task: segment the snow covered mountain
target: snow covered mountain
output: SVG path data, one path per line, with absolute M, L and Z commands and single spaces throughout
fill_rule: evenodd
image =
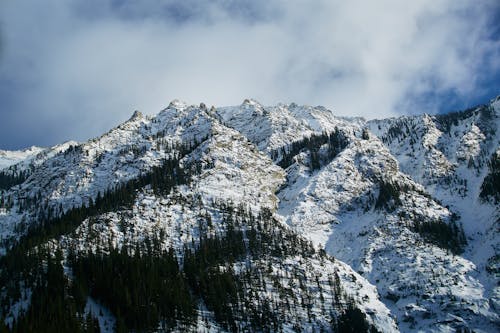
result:
M 33 146 L 33 147 L 18 151 L 10 151 L 0 150 L 0 169 L 6 168 L 23 160 L 26 160 L 31 157 L 43 151 L 43 148 Z
M 60 152 L 65 150 L 72 145 L 78 145 L 78 143 L 74 141 L 70 141 L 48 148 L 44 148 L 33 146 L 24 150 L 14 151 L 10 151 L 0 150 L 0 172 L 11 174 L 25 172 L 29 171 L 42 163 L 42 162 Z
M 1 271 L 1 316 L 12 331 L 61 329 L 45 323 L 40 317 L 43 308 L 73 330 L 133 331 L 350 331 L 460 331 L 496 332 L 500 327 L 499 211 L 500 105 L 499 97 L 487 105 L 449 115 L 404 117 L 369 121 L 359 118 L 343 118 L 322 107 L 299 106 L 295 104 L 266 107 L 251 99 L 239 106 L 208 109 L 205 105 L 191 106 L 175 100 L 156 116 L 144 116 L 137 112 L 126 122 L 99 137 L 80 144 L 73 142 L 45 150 L 32 149 L 24 154 L 1 152 L 10 161 L 3 164 L 0 205 Z M 45 303 L 49 290 L 55 291 L 66 312 Z M 157 270 L 168 265 L 172 271 Z

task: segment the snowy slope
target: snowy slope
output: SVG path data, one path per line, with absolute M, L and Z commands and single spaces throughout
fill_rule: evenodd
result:
M 294 239 L 310 239 L 317 249 L 324 249 L 335 261 L 318 253 L 286 254 L 281 259 L 273 255 L 234 263 L 230 270 L 245 276 L 253 266 L 271 273 L 264 280 L 265 287 L 251 294 L 257 304 L 269 302 L 279 307 L 292 306 L 280 303 L 283 291 L 292 293 L 297 302 L 289 313 L 280 313 L 284 331 L 325 329 L 329 327 L 329 313 L 337 311 L 330 303 L 336 296 L 327 287 L 330 276 L 339 275 L 343 291 L 380 331 L 450 331 L 464 329 L 488 332 L 498 332 L 500 303 L 499 268 L 498 204 L 492 199 L 480 199 L 481 185 L 489 171 L 489 160 L 499 150 L 500 98 L 485 106 L 451 115 L 403 117 L 365 122 L 362 118 L 343 118 L 322 107 L 290 105 L 264 106 L 251 99 L 238 106 L 207 109 L 205 105 L 191 106 L 176 100 L 155 116 L 147 117 L 137 112 L 126 122 L 99 137 L 80 144 L 70 143 L 20 157 L 8 170 L 30 170 L 27 180 L 3 192 L 0 213 L 0 237 L 3 254 L 48 212 L 54 217 L 80 206 L 89 206 L 106 192 L 146 175 L 167 160 L 180 157 L 180 165 L 192 173 L 187 182 L 166 193 L 159 193 L 150 185 L 138 189 L 132 204 L 85 219 L 75 230 L 50 240 L 51 247 L 83 253 L 89 249 L 104 251 L 114 248 L 133 248 L 161 235 L 161 248 L 174 250 L 181 263 L 185 248 L 199 245 L 200 239 L 225 234 L 229 229 L 227 214 L 221 207 L 228 204 L 256 216 L 269 209 L 273 225 L 268 232 L 292 233 Z M 224 330 L 204 304 L 199 305 L 198 331 Z M 279 248 L 294 248 L 288 237 L 284 237 Z M 251 230 L 251 222 L 242 219 L 242 230 Z M 290 272 L 304 275 L 301 281 L 289 277 Z M 89 298 L 87 312 L 97 307 Z M 342 143 L 332 147 L 332 140 L 339 138 Z M 304 288 L 293 294 L 297 283 Z M 325 299 L 311 298 L 306 295 L 319 295 Z M 441 243 L 439 237 L 449 237 L 448 241 Z M 468 243 L 462 240 L 461 227 Z
M 16 151 L 12 151 L 0 150 L 0 170 L 6 168 L 10 166 L 18 163 L 23 160 L 27 159 L 39 153 L 45 149 L 35 146 L 22 150 Z
M 5 240 L 14 239 L 21 233 L 25 232 L 28 226 L 38 218 L 38 207 L 47 206 L 58 214 L 71 208 L 86 205 L 102 193 L 140 175 L 154 166 L 159 165 L 162 160 L 176 153 L 178 147 L 184 144 L 190 144 L 207 136 L 210 132 L 211 120 L 206 112 L 194 107 L 189 107 L 176 101 L 153 118 L 147 118 L 136 112 L 129 120 L 100 137 L 59 152 L 36 166 L 24 183 L 14 187 L 3 195 L 4 200 L 12 203 L 10 208 L 0 210 L 1 239 Z
M 263 106 L 254 100 L 245 100 L 240 106 L 216 108 L 216 113 L 224 124 L 235 129 L 244 135 L 262 151 L 269 153 L 279 148 L 289 146 L 292 142 L 300 140 L 301 138 L 324 132 L 331 132 L 337 129 L 341 130 L 345 129 L 356 130 L 359 135 L 361 132 L 361 126 L 355 126 L 363 123 L 362 118 L 356 118 L 348 119 L 334 116 L 332 112 L 323 107 L 299 106 L 293 103 L 289 105 L 280 104 L 276 106 L 268 107 Z
M 276 190 L 284 181 L 284 171 L 275 165 L 266 155 L 259 151 L 239 133 L 214 122 L 210 137 L 189 155 L 185 157 L 184 162 L 202 161 L 202 170 L 188 186 L 183 185 L 167 196 L 158 196 L 148 189 L 141 192 L 130 210 L 109 213 L 84 222 L 73 234 L 62 238 L 58 243 L 64 248 L 71 248 L 84 252 L 90 249 L 105 249 L 110 245 L 120 248 L 125 245 L 131 249 L 137 243 L 160 234 L 165 235 L 161 246 L 165 249 L 173 248 L 180 257 L 185 244 L 196 244 L 200 237 L 224 233 L 227 228 L 221 217 L 222 211 L 213 203 L 230 201 L 236 206 L 246 207 L 255 212 L 264 207 L 274 210 L 277 206 Z M 260 301 L 269 300 L 286 299 L 280 293 L 281 288 L 291 288 L 292 284 L 300 283 L 284 277 L 295 271 L 304 271 L 305 283 L 312 292 L 317 286 L 313 276 L 321 275 L 321 288 L 328 289 L 328 277 L 336 274 L 340 276 L 343 289 L 349 297 L 353 297 L 362 310 L 369 315 L 370 320 L 380 331 L 387 332 L 397 331 L 396 325 L 385 305 L 379 301 L 376 289 L 347 265 L 337 260 L 331 261 L 316 256 L 305 260 L 299 256 L 285 258 L 281 263 L 273 262 L 271 258 L 251 262 L 251 267 L 268 266 L 272 263 L 273 271 L 272 276 L 282 280 L 269 280 L 267 290 L 258 295 Z M 294 306 L 290 312 L 284 313 L 286 325 L 282 327 L 285 331 L 295 331 L 296 326 L 308 330 L 317 330 L 328 327 L 330 318 L 326 315 L 330 310 L 316 299 L 313 303 L 310 312 L 314 314 L 315 320 L 311 323 L 305 310 Z M 233 269 L 243 273 L 248 263 L 236 263 Z M 334 296 L 325 292 L 322 297 L 328 302 L 333 302 Z M 288 227 L 277 220 L 276 229 Z M 204 312 L 202 317 L 206 320 L 212 314 Z M 206 216 L 210 216 L 211 226 L 206 225 Z M 275 288 L 277 281 L 282 285 L 279 290 Z M 296 295 L 300 299 L 300 294 L 291 289 Z M 207 327 L 198 327 L 203 332 Z
M 344 133 L 353 133 L 350 146 L 331 163 L 316 173 L 308 169 L 308 153 L 298 155 L 300 161 L 287 170 L 288 185 L 279 192 L 280 204 L 279 214 L 299 233 L 306 235 L 328 251 L 367 275 L 370 281 L 377 286 L 382 296 L 388 296 L 386 303 L 400 321 L 400 327 L 410 330 L 415 328 L 440 330 L 449 327 L 473 327 L 486 330 L 499 319 L 495 309 L 490 307 L 498 304 L 498 291 L 494 288 L 496 277 L 484 278 L 485 266 L 498 251 L 498 233 L 492 229 L 495 222 L 495 206 L 481 205 L 481 215 L 476 214 L 466 199 L 458 204 L 463 209 L 445 208 L 449 201 L 443 203 L 443 196 L 437 196 L 432 187 L 419 185 L 398 170 L 398 165 L 415 180 L 436 187 L 437 180 L 450 178 L 457 160 L 470 160 L 471 156 L 484 165 L 491 152 L 482 153 L 480 140 L 485 140 L 491 149 L 499 140 L 483 135 L 475 124 L 468 124 L 470 130 L 456 135 L 461 139 L 457 142 L 440 140 L 442 132 L 429 116 L 395 118 L 394 129 L 407 128 L 409 145 L 400 150 L 395 159 L 382 143 L 372 136 L 368 142 L 359 140 L 363 120 L 347 122 L 328 113 L 321 116 L 322 109 L 292 106 L 264 107 L 253 101 L 246 101 L 241 107 L 217 109 L 225 123 L 244 133 L 263 150 L 269 152 L 305 136 L 342 127 Z M 480 231 L 489 238 L 489 242 L 481 242 L 482 249 L 476 250 L 474 244 L 466 248 L 465 258 L 448 254 L 439 247 L 424 241 L 420 235 L 409 228 L 416 219 L 424 221 L 449 221 L 456 215 L 463 217 L 458 222 L 463 224 L 468 237 L 478 232 L 478 224 L 472 227 L 466 220 L 474 215 L 476 220 L 480 215 L 485 224 L 479 224 Z M 373 210 L 380 179 L 387 179 L 410 189 L 402 198 L 401 207 L 392 213 Z M 460 185 L 472 180 L 476 198 L 485 173 L 473 176 L 466 174 L 456 182 Z M 441 183 L 439 188 L 455 196 L 470 189 L 450 189 Z M 428 286 L 417 293 L 413 289 L 415 276 L 421 276 L 421 284 Z M 444 262 L 440 274 L 428 269 L 429 263 Z M 440 147 L 446 147 L 448 152 L 457 150 L 457 158 L 450 162 Z M 379 135 L 385 143 L 389 142 L 373 123 L 369 124 L 372 131 Z M 435 286 L 453 281 L 456 287 L 441 290 Z M 438 301 L 450 304 L 448 308 L 433 305 Z M 484 261 L 471 260 L 470 252 Z M 457 306 L 458 301 L 471 304 Z M 490 129 L 492 122 L 483 121 Z M 391 137 L 391 143 L 399 141 Z M 413 142 L 419 138 L 419 145 Z
M 479 273 L 478 277 L 485 289 L 484 294 L 492 300 L 492 305 L 498 309 L 500 290 L 498 286 L 498 258 L 500 243 L 498 228 L 500 213 L 498 206 L 493 200 L 485 200 L 480 197 L 481 186 L 485 177 L 489 172 L 488 163 L 492 155 L 498 151 L 500 143 L 500 99 L 496 98 L 486 105 L 455 114 L 432 117 L 428 116 L 372 121 L 368 125 L 385 143 L 400 164 L 403 171 L 421 183 L 430 194 L 459 215 L 468 239 L 468 247 L 462 255 L 473 263 Z
M 34 146 L 24 150 L 18 151 L 0 151 L 0 170 L 8 174 L 15 174 L 21 172 L 29 172 L 41 164 L 46 160 L 62 152 L 66 151 L 69 147 L 78 145 L 78 142 L 74 141 L 67 141 L 67 142 L 47 148 L 36 147 Z
M 279 212 L 288 223 L 301 234 L 307 235 L 317 244 L 361 273 L 376 286 L 385 303 L 398 318 L 400 328 L 404 331 L 418 329 L 439 331 L 445 327 L 470 327 L 486 329 L 499 318 L 494 309 L 490 308 L 488 296 L 472 261 L 450 254 L 436 246 L 427 242 L 417 233 L 411 230 L 415 221 L 449 221 L 452 217 L 451 212 L 428 196 L 421 185 L 417 184 L 398 170 L 397 163 L 380 141 L 374 138 L 368 141 L 353 139 L 352 143 L 331 163 L 318 172 L 312 174 L 304 165 L 297 164 L 289 168 L 289 181 L 291 185 L 283 189 L 279 194 L 281 201 Z M 398 199 L 402 202 L 394 208 L 379 210 L 375 208 L 381 180 L 392 182 L 405 189 Z M 442 262 L 437 274 L 429 264 Z M 439 302 L 448 306 L 435 306 Z

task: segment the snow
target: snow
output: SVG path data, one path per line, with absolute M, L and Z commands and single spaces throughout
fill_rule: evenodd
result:
M 261 151 L 270 152 L 278 148 L 287 146 L 293 142 L 314 134 L 320 134 L 323 132 L 332 132 L 336 128 L 341 129 L 348 128 L 352 128 L 351 122 L 343 118 L 337 117 L 331 112 L 322 107 L 298 106 L 294 104 L 287 105 L 281 104 L 271 107 L 266 107 L 253 100 L 245 101 L 241 106 L 216 108 L 216 112 L 223 124 L 238 131 L 257 146 Z
M 37 154 L 38 154 L 44 150 L 43 148 L 33 146 L 24 150 L 14 151 L 10 151 L 0 150 L 0 170 L 7 168 L 22 161 L 32 157 Z
M 172 194 L 162 197 L 157 196 L 147 189 L 140 193 L 134 205 L 130 210 L 105 214 L 93 220 L 87 220 L 69 237 L 63 237 L 59 243 L 63 246 L 71 246 L 82 251 L 102 249 L 110 243 L 119 248 L 161 233 L 166 235 L 162 244 L 163 249 L 174 248 L 182 263 L 182 252 L 184 244 L 196 243 L 200 236 L 200 223 L 205 223 L 205 215 L 210 215 L 214 226 L 209 232 L 214 234 L 224 232 L 225 228 L 217 208 L 212 206 L 212 202 L 220 200 L 233 202 L 235 206 L 242 204 L 256 212 L 264 206 L 275 210 L 278 200 L 274 193 L 284 183 L 284 171 L 273 164 L 271 160 L 237 132 L 216 123 L 212 126 L 212 136 L 184 160 L 187 164 L 191 159 L 204 161 L 205 166 L 200 175 L 196 176 L 190 186 L 179 186 Z M 369 319 L 381 330 L 385 332 L 397 331 L 394 321 L 385 305 L 380 302 L 376 289 L 347 265 L 336 260 L 334 264 L 322 262 L 304 262 L 301 258 L 282 263 L 287 267 L 297 268 L 308 265 L 302 269 L 306 272 L 339 273 L 346 293 L 354 298 L 362 310 L 369 315 Z M 277 291 L 269 293 L 274 288 L 269 280 L 268 292 L 261 294 L 261 297 L 275 299 Z M 323 318 L 325 314 L 318 303 L 312 311 L 317 318 Z M 292 322 L 300 318 L 304 325 L 307 321 L 305 313 L 295 313 Z M 311 289 L 315 281 L 311 281 Z M 321 320 L 328 320 L 327 316 Z
M 21 291 L 22 295 L 21 294 L 21 299 L 16 302 L 13 304 L 11 306 L 8 313 L 5 317 L 4 322 L 7 326 L 11 327 L 15 319 L 17 319 L 20 313 L 21 313 L 28 310 L 32 295 L 32 291 L 30 288 L 26 288 Z
M 30 171 L 30 177 L 22 184 L 5 192 L 14 202 L 12 209 L 0 209 L 0 238 L 4 241 L 17 239 L 36 218 L 35 209 L 20 209 L 24 198 L 42 198 L 40 203 L 64 210 L 87 203 L 99 193 L 139 176 L 177 152 L 169 148 L 176 144 L 202 142 L 181 163 L 201 162 L 202 168 L 189 185 L 178 186 L 170 195 L 157 195 L 148 187 L 142 189 L 130 209 L 107 213 L 85 221 L 74 233 L 54 241 L 62 247 L 74 246 L 81 251 L 103 249 L 110 243 L 117 247 L 133 244 L 164 233 L 162 248 L 174 248 L 181 262 L 183 245 L 197 242 L 202 232 L 224 233 L 226 227 L 214 202 L 223 201 L 247 207 L 254 213 L 265 207 L 271 209 L 281 226 L 311 240 L 314 244 L 336 258 L 333 262 L 323 262 L 319 259 L 288 258 L 282 263 L 273 263 L 273 273 L 284 277 L 289 269 L 340 274 L 343 288 L 381 331 L 422 331 L 445 332 L 467 327 L 479 332 L 496 332 L 499 324 L 500 293 L 499 276 L 486 271 L 499 254 L 500 238 L 498 234 L 499 208 L 491 202 L 484 202 L 479 197 L 482 182 L 488 171 L 488 159 L 499 149 L 500 97 L 488 105 L 462 114 L 451 121 L 428 115 L 368 121 L 361 118 L 342 118 L 322 107 L 288 105 L 264 106 L 254 100 L 245 100 L 242 105 L 209 109 L 175 101 L 155 116 L 146 117 L 137 112 L 129 120 L 100 137 L 81 144 L 71 143 L 28 153 L 6 153 L 0 164 Z M 271 153 L 305 137 L 338 129 L 348 137 L 349 145 L 331 161 L 317 170 L 309 170 L 309 153 L 303 150 L 290 167 L 283 171 L 270 159 Z M 426 241 L 411 228 L 415 220 L 450 222 L 457 215 L 469 242 L 463 254 L 455 255 Z M 402 190 L 393 209 L 374 207 L 383 181 L 395 184 Z M 200 303 L 197 331 L 211 332 L 220 330 L 208 310 Z M 314 326 L 308 326 L 305 313 L 292 313 L 289 322 L 301 321 L 304 329 L 314 330 Z M 106 322 L 113 321 L 97 303 L 89 299 L 87 311 L 102 311 Z M 273 299 L 280 296 L 268 280 L 269 287 L 258 297 Z M 211 217 L 214 225 L 207 230 L 199 230 L 207 216 Z M 312 311 L 318 319 L 327 320 L 317 303 Z M 369 140 L 361 139 L 362 128 L 370 129 Z M 245 270 L 245 263 L 235 263 L 234 271 Z M 280 282 L 289 287 L 290 281 L 285 279 Z M 293 331 L 292 324 L 283 330 Z
M 84 313 L 85 315 L 90 313 L 93 317 L 97 318 L 99 323 L 100 333 L 113 333 L 115 327 L 116 319 L 108 309 L 100 304 L 90 297 L 88 297 L 87 302 L 84 309 Z
M 46 160 L 66 150 L 71 146 L 76 146 L 79 144 L 75 141 L 67 141 L 67 142 L 48 148 L 44 148 L 33 146 L 24 150 L 18 151 L 0 151 L 0 170 L 7 173 L 20 172 L 28 172 L 32 169 L 42 164 Z
M 499 139 L 499 107 L 497 98 L 489 105 L 475 109 L 456 119 L 445 132 L 437 130 L 440 120 L 432 117 L 421 117 L 393 119 L 369 122 L 369 127 L 388 144 L 391 154 L 397 158 L 403 171 L 422 184 L 426 191 L 459 216 L 468 239 L 468 245 L 461 257 L 455 257 L 463 263 L 461 268 L 449 267 L 460 275 L 454 279 L 458 280 L 459 288 L 454 288 L 451 292 L 459 299 L 463 299 L 472 313 L 484 315 L 484 323 L 498 323 L 499 294 L 498 277 L 485 271 L 489 260 L 498 254 L 500 242 L 498 231 L 499 210 L 497 206 L 482 201 L 479 197 L 481 184 L 488 171 L 487 162 L 492 154 L 498 149 Z M 413 129 L 396 137 L 389 135 L 391 126 Z M 490 326 L 475 322 L 475 329 L 487 332 L 491 330 Z M 460 316 L 455 316 L 452 320 L 470 325 L 471 318 L 457 320 Z M 426 254 L 419 249 L 417 253 L 421 255 Z M 466 277 L 465 281 L 458 277 Z M 444 317 L 443 322 L 449 320 Z

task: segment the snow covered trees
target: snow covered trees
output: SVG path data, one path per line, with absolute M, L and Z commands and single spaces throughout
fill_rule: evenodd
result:
M 285 169 L 294 163 L 294 157 L 301 152 L 305 151 L 309 152 L 310 160 L 310 167 L 312 171 L 319 169 L 322 166 L 327 164 L 348 145 L 349 141 L 343 132 L 337 129 L 334 131 L 329 133 L 315 134 L 297 141 L 292 142 L 291 144 L 271 152 L 271 158 L 280 166 Z

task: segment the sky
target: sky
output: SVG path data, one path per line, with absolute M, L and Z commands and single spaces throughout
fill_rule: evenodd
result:
M 239 105 L 245 98 L 253 98 L 265 105 L 292 103 L 325 106 L 337 115 L 360 116 L 369 119 L 411 114 L 450 112 L 485 103 L 500 93 L 500 2 L 496 0 L 380 0 L 376 1 L 342 0 L 259 0 L 243 1 L 149 0 L 137 1 L 115 0 L 0 0 L 0 149 L 21 149 L 32 145 L 49 146 L 69 140 L 83 141 L 101 134 L 129 118 L 135 109 L 147 114 L 156 114 L 176 98 L 188 103 L 220 106 Z

